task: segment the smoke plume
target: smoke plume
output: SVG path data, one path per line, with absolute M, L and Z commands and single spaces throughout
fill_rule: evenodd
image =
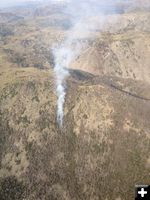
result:
M 69 68 L 69 64 L 71 61 L 71 53 L 70 49 L 66 48 L 65 45 L 64 45 L 57 49 L 56 47 L 53 51 L 54 56 L 55 54 L 55 67 L 54 69 L 56 77 L 56 83 L 57 101 L 57 121 L 60 127 L 62 127 L 63 123 L 63 109 L 65 101 L 65 97 L 66 93 L 65 88 L 65 80 L 66 78 L 69 74 L 67 68 L 68 66 Z
M 55 67 L 54 69 L 56 77 L 56 81 L 57 103 L 57 122 L 61 128 L 63 124 L 64 110 L 63 106 L 64 107 L 66 92 L 66 81 L 65 83 L 66 78 L 69 74 L 68 70 L 67 69 L 73 60 L 79 55 L 82 48 L 83 48 L 83 43 L 81 46 L 81 40 L 85 38 L 90 37 L 92 33 L 100 27 L 97 27 L 97 20 L 94 20 L 95 17 L 100 19 L 100 15 L 106 11 L 105 6 L 106 5 L 101 3 L 101 4 L 97 1 L 93 1 L 89 0 L 87 1 L 83 1 L 75 0 L 77 1 L 72 1 L 68 3 L 66 8 L 64 12 L 69 16 L 71 21 L 72 26 L 69 31 L 64 42 L 61 45 L 61 46 L 53 49 L 53 52 L 55 60 Z M 115 11 L 113 7 L 111 11 Z
M 56 75 L 57 97 L 58 98 L 57 103 L 57 121 L 60 127 L 63 125 L 64 107 L 66 92 L 66 84 L 65 80 L 69 73 L 67 69 L 70 65 L 73 60 L 78 56 L 83 48 L 83 44 L 81 41 L 86 38 L 91 38 L 95 37 L 94 33 L 101 30 L 106 19 L 105 16 L 109 14 L 122 13 L 128 7 L 127 2 L 130 6 L 132 1 L 133 4 L 133 1 L 129 0 L 125 1 L 121 0 L 106 0 L 108 1 L 100 0 L 102 1 L 94 0 L 71 0 L 66 2 L 66 7 L 64 11 L 64 14 L 68 15 L 72 25 L 70 29 L 66 35 L 66 39 L 61 43 L 60 47 L 54 48 L 53 52 L 55 60 L 55 66 L 54 70 Z M 138 0 L 133 0 L 136 1 Z

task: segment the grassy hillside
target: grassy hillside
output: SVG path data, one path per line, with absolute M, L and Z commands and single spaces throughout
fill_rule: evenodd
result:
M 32 10 L 17 11 L 18 15 L 10 14 L 0 17 L 0 199 L 5 200 L 128 200 L 134 199 L 134 184 L 149 184 L 150 160 L 149 154 L 150 150 L 150 83 L 149 54 L 150 48 L 149 15 L 148 11 L 135 11 L 114 15 L 107 15 L 102 31 L 97 31 L 93 36 L 92 30 L 87 39 L 81 40 L 82 51 L 80 55 L 74 59 L 69 69 L 70 75 L 67 80 L 67 93 L 64 111 L 64 127 L 60 129 L 56 121 L 56 107 L 55 76 L 53 71 L 54 60 L 51 49 L 55 43 L 60 44 L 69 32 L 70 24 L 67 17 L 56 9 L 51 12 L 48 7 L 46 12 L 41 11 L 46 8 L 40 8 Z

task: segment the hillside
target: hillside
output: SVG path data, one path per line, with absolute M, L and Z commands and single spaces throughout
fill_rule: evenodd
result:
M 131 200 L 135 198 L 134 184 L 149 184 L 150 180 L 150 102 L 150 25 L 150 14 L 147 7 L 139 9 L 128 6 L 124 8 L 123 12 L 113 13 L 100 16 L 106 20 L 100 21 L 96 32 L 92 30 L 87 38 L 80 38 L 81 50 L 80 55 L 75 58 L 68 69 L 70 74 L 66 81 L 66 95 L 64 113 L 64 124 L 61 130 L 56 121 L 56 87 L 54 69 L 54 58 L 52 52 L 52 48 L 57 42 L 58 46 L 66 37 L 72 25 L 70 19 L 61 7 L 50 7 L 41 5 L 34 8 L 18 8 L 0 13 L 0 200 L 7 200 Z

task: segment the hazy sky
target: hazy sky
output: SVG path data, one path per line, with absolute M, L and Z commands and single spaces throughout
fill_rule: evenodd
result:
M 48 1 L 46 0 L 0 0 L 0 8 L 5 7 L 17 5 L 19 5 L 23 3 L 32 2 L 37 2 Z M 68 1 L 70 0 L 48 0 L 50 1 L 54 1 L 59 2 Z
M 5 7 L 9 6 L 18 5 L 22 3 L 29 2 L 34 2 L 43 1 L 41 0 L 0 0 L 0 7 Z
M 51 1 L 60 2 L 67 1 L 71 1 L 69 0 L 0 0 L 0 8 L 13 6 L 23 4 L 21 3 L 34 2 L 38 2 Z M 105 6 L 106 4 L 107 6 L 108 2 L 125 2 L 129 1 L 132 5 L 133 4 L 137 6 L 139 5 L 142 6 L 140 5 L 144 6 L 145 4 L 145 7 L 150 7 L 150 0 L 88 0 L 86 1 L 95 2 L 104 2 Z M 78 0 L 74 0 L 75 2 Z

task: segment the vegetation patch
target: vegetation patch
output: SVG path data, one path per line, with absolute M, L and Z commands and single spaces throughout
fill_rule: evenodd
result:
M 26 188 L 23 183 L 18 181 L 14 176 L 10 176 L 12 177 L 3 178 L 5 179 L 0 180 L 0 199 L 3 200 L 23 200 L 25 198 L 26 194 L 25 195 L 26 191 Z

